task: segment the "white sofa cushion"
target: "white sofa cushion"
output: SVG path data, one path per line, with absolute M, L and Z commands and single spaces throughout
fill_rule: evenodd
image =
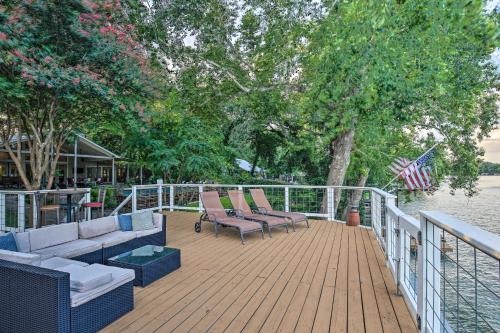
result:
M 80 239 L 70 242 L 34 251 L 42 256 L 42 260 L 55 256 L 65 258 L 70 258 L 96 251 L 102 248 L 101 243 L 96 242 L 89 240 L 83 239 Z
M 79 265 L 72 264 L 57 268 L 58 271 L 66 272 L 70 274 L 70 290 L 75 291 L 80 293 L 84 293 L 103 285 L 104 285 L 112 281 L 112 275 L 110 272 L 96 271 L 92 265 L 83 267 Z
M 136 233 L 132 231 L 115 231 L 109 233 L 92 238 L 90 240 L 101 243 L 102 247 L 106 248 L 119 244 L 123 243 L 132 239 L 136 239 Z
M 14 262 L 24 264 L 30 265 L 39 266 L 41 262 L 41 256 L 38 254 L 18 252 L 6 250 L 1 250 L 0 248 L 0 259 Z
M 119 230 L 119 225 L 117 220 L 115 216 L 109 216 L 105 217 L 92 220 L 79 223 L 79 237 L 86 239 L 93 238 L 101 235 Z
M 137 238 L 143 237 L 146 236 L 157 233 L 161 231 L 161 229 L 154 227 L 156 228 L 146 230 L 136 231 L 135 232 Z
M 38 250 L 73 241 L 78 239 L 78 225 L 75 221 L 74 223 L 65 223 L 63 224 L 35 229 L 29 231 L 29 235 L 31 248 L 31 252 L 34 252 Z
M 160 229 L 161 231 L 163 226 L 162 225 L 163 215 L 158 213 L 153 213 L 153 223 L 155 227 Z
M 30 240 L 29 236 L 29 232 L 20 232 L 14 234 L 16 241 L 17 247 L 19 252 L 27 252 L 25 253 L 31 252 Z
M 57 268 L 73 264 L 74 265 L 78 265 L 83 267 L 88 266 L 88 264 L 83 262 L 78 261 L 64 258 L 56 257 L 51 257 L 53 258 L 46 259 L 41 261 L 40 267 L 46 268 L 49 269 L 57 269 Z
M 117 267 L 106 266 L 98 264 L 94 264 L 85 268 L 92 270 L 93 274 L 102 273 L 111 273 L 112 277 L 112 281 L 106 284 L 86 292 L 81 292 L 71 291 L 71 306 L 75 307 L 83 304 L 109 292 L 126 283 L 131 281 L 135 279 L 135 274 L 134 270 L 129 269 L 125 269 Z
M 140 212 L 131 214 L 132 220 L 132 225 L 133 231 L 147 230 L 151 229 L 155 227 L 153 223 L 153 212 L 151 211 L 143 211 L 145 212 Z

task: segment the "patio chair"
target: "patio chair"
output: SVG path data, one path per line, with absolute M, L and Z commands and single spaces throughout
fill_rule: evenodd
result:
M 99 217 L 104 217 L 104 213 L 106 194 L 106 188 L 101 188 L 100 186 L 98 190 L 97 201 L 95 202 L 82 203 L 82 207 L 85 211 L 85 208 L 90 208 L 90 219 L 92 219 L 92 208 L 97 208 L 101 210 L 101 216 Z
M 228 216 L 220 201 L 219 194 L 215 191 L 208 192 L 202 192 L 200 196 L 206 213 L 200 218 L 200 225 L 203 218 L 214 224 L 214 230 L 217 238 L 218 232 L 218 225 L 237 228 L 239 231 L 242 244 L 244 244 L 244 234 L 254 232 L 261 232 L 262 239 L 264 235 L 262 225 L 259 223 Z
M 251 196 L 260 213 L 272 216 L 285 218 L 289 219 L 292 223 L 293 230 L 295 231 L 295 223 L 306 222 L 307 227 L 309 228 L 308 219 L 306 215 L 298 213 L 279 211 L 274 210 L 267 199 L 263 190 L 261 189 L 250 189 Z
M 260 223 L 267 226 L 270 238 L 272 237 L 271 228 L 281 226 L 286 228 L 288 234 L 288 219 L 281 217 L 277 217 L 253 212 L 248 204 L 245 199 L 243 191 L 239 190 L 229 190 L 228 193 L 231 203 L 235 212 L 236 216 L 240 217 Z

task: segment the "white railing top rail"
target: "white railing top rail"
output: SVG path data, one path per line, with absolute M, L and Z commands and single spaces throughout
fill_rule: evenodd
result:
M 22 194 L 26 195 L 27 194 L 34 194 L 38 193 L 42 194 L 51 193 L 58 193 L 65 194 L 65 191 L 71 190 L 74 188 L 69 188 L 67 189 L 57 189 L 45 190 L 47 189 L 41 190 L 0 190 L 0 194 L 15 194 L 17 195 Z M 85 187 L 81 188 L 77 188 L 80 190 L 88 190 L 92 189 L 88 187 Z
M 414 237 L 416 238 L 420 229 L 420 223 L 417 219 L 412 216 L 405 213 L 394 204 L 390 203 L 386 205 L 388 212 L 398 219 L 401 228 L 405 229 L 408 232 Z
M 439 211 L 420 211 L 421 216 L 447 232 L 457 237 L 488 255 L 500 261 L 500 236 L 494 234 L 475 226 L 471 225 L 449 215 Z
M 377 188 L 373 187 L 342 186 L 313 185 L 306 185 L 284 184 L 221 184 L 199 183 L 189 183 L 173 184 L 165 183 L 161 186 L 168 187 L 168 186 L 181 187 L 197 187 L 201 186 L 208 187 L 231 187 L 254 188 L 258 187 L 265 188 L 283 188 L 287 187 L 290 188 L 313 189 L 325 189 L 330 188 L 350 190 L 372 190 L 377 193 L 383 196 L 388 197 L 396 198 L 396 196 Z M 146 184 L 142 185 L 133 185 L 137 189 L 149 189 L 156 188 L 159 184 Z

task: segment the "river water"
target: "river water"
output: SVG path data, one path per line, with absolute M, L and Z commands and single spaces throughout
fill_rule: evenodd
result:
M 444 232 L 443 236 L 449 246 L 449 251 L 441 256 L 441 317 L 446 318 L 440 331 L 449 332 L 500 332 L 500 269 L 498 261 L 478 251 L 474 251 L 472 247 Z M 461 190 L 452 196 L 448 187 L 444 186 L 431 195 L 419 195 L 412 198 L 409 202 L 405 202 L 404 197 L 400 195 L 399 206 L 405 213 L 418 217 L 419 210 L 437 210 L 442 211 L 463 221 L 498 235 L 500 234 L 500 176 L 482 176 L 479 181 L 479 194 L 469 199 Z M 417 264 L 414 256 L 413 265 Z
M 481 176 L 479 182 L 479 194 L 471 198 L 466 197 L 463 191 L 457 191 L 455 195 L 451 195 L 448 187 L 444 186 L 431 195 L 420 196 L 407 203 L 400 199 L 400 208 L 405 212 L 418 218 L 418 211 L 423 210 L 440 210 L 461 220 L 470 224 L 478 226 L 495 234 L 500 235 L 500 176 Z

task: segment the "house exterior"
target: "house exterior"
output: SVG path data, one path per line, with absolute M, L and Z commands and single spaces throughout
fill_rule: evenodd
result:
M 124 183 L 128 181 L 130 177 L 130 172 L 129 167 L 119 155 L 101 146 L 82 135 L 77 133 L 75 142 L 67 143 L 62 147 L 60 157 L 57 166 L 55 185 L 61 188 L 72 187 L 76 186 L 81 187 L 98 184 L 109 184 Z M 7 152 L 5 148 L 0 148 L 0 188 L 21 188 L 22 184 L 18 176 L 18 172 L 14 163 Z M 23 154 L 27 167 L 26 169 L 29 173 L 29 150 L 23 145 Z

